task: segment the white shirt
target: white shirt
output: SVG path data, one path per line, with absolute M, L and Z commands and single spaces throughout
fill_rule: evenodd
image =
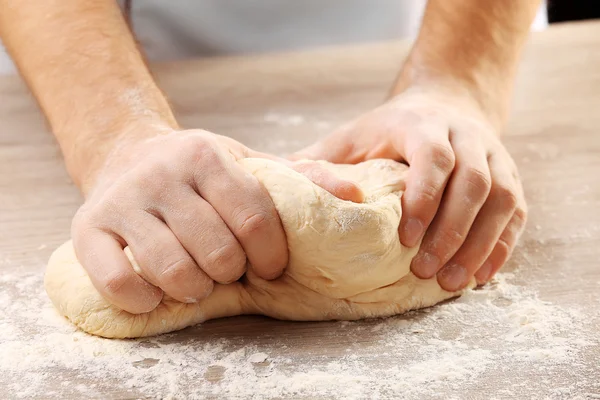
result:
M 133 0 L 131 13 L 133 29 L 149 59 L 153 61 L 181 59 L 211 55 L 268 52 L 361 42 L 376 41 L 415 37 L 418 32 L 426 0 L 196 0 Z M 0 74 L 14 72 L 14 67 L 4 49 L 0 45 Z M 546 5 L 542 5 L 533 26 L 534 31 L 543 29 L 547 26 Z

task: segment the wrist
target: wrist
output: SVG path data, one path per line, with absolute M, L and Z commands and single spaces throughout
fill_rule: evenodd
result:
M 133 151 L 137 146 L 150 138 L 174 132 L 175 126 L 168 122 L 160 120 L 139 120 L 135 121 L 116 121 L 100 129 L 80 132 L 71 143 L 70 147 L 62 149 L 67 169 L 75 184 L 80 188 L 81 192 L 85 195 L 96 185 L 101 175 L 109 174 L 114 175 L 127 169 L 127 163 L 134 157 L 139 157 L 139 152 Z
M 483 76 L 478 76 L 477 74 L 455 73 L 451 70 L 431 72 L 427 67 L 417 67 L 408 62 L 401 72 L 390 93 L 392 97 L 408 91 L 426 93 L 443 98 L 455 105 L 475 109 L 494 127 L 496 131 L 500 132 L 505 124 L 508 115 L 512 85 L 512 79 L 495 79 Z
M 507 119 L 512 89 L 520 55 L 529 33 L 529 29 L 537 11 L 540 0 L 532 1 L 506 0 L 498 1 L 458 0 L 451 2 L 440 0 L 429 0 L 427 4 L 420 31 L 411 52 L 394 88 L 394 93 L 399 93 L 410 87 L 417 86 L 449 89 L 473 100 L 496 128 L 500 132 Z
M 177 129 L 178 125 L 167 100 L 155 83 L 147 76 L 141 75 L 138 84 L 133 84 L 130 77 L 104 81 L 102 86 L 95 89 L 91 87 L 69 93 L 72 104 L 79 104 L 70 114 L 62 107 L 47 114 L 54 133 L 60 143 L 69 173 L 84 194 L 93 183 L 99 170 L 105 166 L 108 157 L 117 147 L 125 147 L 150 137 Z

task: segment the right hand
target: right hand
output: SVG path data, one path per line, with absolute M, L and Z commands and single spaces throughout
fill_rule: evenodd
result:
M 159 304 L 164 293 L 178 301 L 190 303 L 199 301 L 211 293 L 214 282 L 226 284 L 239 279 L 245 272 L 248 264 L 258 276 L 264 279 L 274 279 L 280 275 L 288 262 L 287 241 L 278 214 L 268 193 L 253 175 L 242 168 L 236 161 L 248 157 L 276 158 L 252 150 L 231 139 L 200 130 L 174 131 L 115 147 L 96 176 L 85 202 L 73 219 L 72 234 L 76 254 L 99 293 L 119 308 L 132 313 L 150 312 Z M 293 167 L 333 194 L 346 200 L 363 201 L 360 189 L 350 182 L 338 180 L 316 164 L 300 163 Z M 134 271 L 123 250 L 128 245 L 147 281 Z

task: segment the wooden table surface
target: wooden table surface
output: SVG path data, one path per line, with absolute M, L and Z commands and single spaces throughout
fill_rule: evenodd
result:
M 82 199 L 64 171 L 59 150 L 24 85 L 15 77 L 0 78 L 0 353 L 0 397 L 82 398 L 249 397 L 354 398 L 599 398 L 600 394 L 600 127 L 600 22 L 561 25 L 534 35 L 525 52 L 518 79 L 512 116 L 504 140 L 522 174 L 531 217 L 519 247 L 497 282 L 462 299 L 409 315 L 382 320 L 341 323 L 288 323 L 257 317 L 243 317 L 214 321 L 170 335 L 148 340 L 116 341 L 95 338 L 75 331 L 53 312 L 41 286 L 44 267 L 50 252 L 69 237 L 70 221 Z M 154 66 L 155 74 L 171 100 L 181 123 L 187 127 L 199 127 L 233 137 L 256 149 L 283 154 L 308 144 L 340 123 L 380 103 L 408 49 L 408 43 L 395 42 L 287 54 L 200 60 Z

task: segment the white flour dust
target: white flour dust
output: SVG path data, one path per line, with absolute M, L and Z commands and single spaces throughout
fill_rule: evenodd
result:
M 263 120 L 268 123 L 274 124 L 280 127 L 296 127 L 301 126 L 314 129 L 318 131 L 325 131 L 333 128 L 334 127 L 330 122 L 314 118 L 310 118 L 302 115 L 283 113 L 270 112 L 264 115 Z
M 271 111 L 265 114 L 262 119 L 263 123 L 267 126 L 271 126 L 277 129 L 277 135 L 272 137 L 270 135 L 263 140 L 258 139 L 255 147 L 263 151 L 282 156 L 286 155 L 289 151 L 302 148 L 316 141 L 319 137 L 332 131 L 335 126 L 330 122 L 311 116 L 306 116 L 292 113 Z M 297 134 L 300 129 L 301 135 Z
M 599 346 L 597 335 L 585 335 L 586 326 L 598 323 L 597 313 L 590 316 L 540 300 L 534 291 L 515 284 L 513 274 L 503 274 L 487 288 L 470 292 L 461 298 L 430 309 L 384 320 L 314 324 L 327 341 L 317 335 L 305 338 L 304 352 L 289 335 L 273 336 L 272 340 L 218 338 L 219 334 L 203 335 L 204 329 L 198 329 L 195 336 L 176 334 L 140 340 L 111 340 L 94 337 L 78 331 L 56 314 L 43 291 L 41 273 L 33 274 L 17 270 L 0 278 L 0 384 L 10 398 L 244 398 L 342 398 L 346 399 L 411 398 L 461 398 L 463 393 L 469 393 L 469 398 L 572 398 L 584 390 L 585 398 L 600 392 L 597 376 L 593 375 L 597 364 L 590 349 Z M 492 393 L 486 390 L 486 384 L 502 378 L 502 392 Z M 290 323 L 290 332 L 307 325 Z M 258 318 L 256 324 L 269 323 Z

